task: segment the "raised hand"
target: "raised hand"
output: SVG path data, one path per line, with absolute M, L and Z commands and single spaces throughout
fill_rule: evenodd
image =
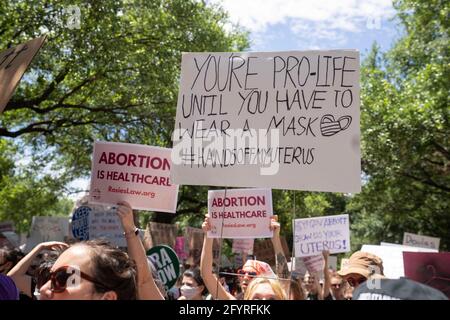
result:
M 123 228 L 125 232 L 131 232 L 135 230 L 135 226 L 132 209 L 129 203 L 125 201 L 122 201 L 118 203 L 117 213 L 121 221 Z

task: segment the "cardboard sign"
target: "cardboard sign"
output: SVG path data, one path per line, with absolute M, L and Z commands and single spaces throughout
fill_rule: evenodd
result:
M 46 36 L 40 37 L 6 50 L 0 53 L 0 113 L 2 112 L 13 94 L 23 75 L 34 57 L 44 43 Z
M 233 189 L 229 190 L 210 190 L 208 193 L 208 211 L 212 230 L 208 232 L 208 237 L 213 238 L 230 238 L 239 239 L 268 238 L 273 236 L 273 231 L 270 230 L 270 219 L 272 215 L 272 198 L 270 189 Z
M 361 247 L 361 251 L 368 252 L 374 254 L 382 259 L 383 263 L 384 274 L 387 278 L 394 279 L 404 277 L 403 252 L 428 252 L 433 249 L 430 249 L 398 245 L 394 244 L 389 244 L 383 243 L 383 245 L 364 245 Z
M 194 185 L 273 188 L 282 189 L 339 192 L 361 192 L 360 143 L 359 51 L 353 50 L 312 51 L 217 53 L 184 53 L 182 57 L 180 88 L 178 98 L 172 155 L 173 167 L 171 174 L 174 183 Z
M 65 242 L 69 234 L 69 219 L 66 217 L 40 216 L 33 216 L 32 221 L 30 236 L 27 240 L 26 246 L 24 251 L 27 252 L 31 251 L 36 245 L 43 242 L 54 241 L 58 241 Z
M 151 238 L 151 246 L 164 245 L 170 246 L 170 247 L 174 248 L 176 243 L 177 233 L 177 229 L 176 225 L 172 224 L 159 223 L 155 222 L 148 222 L 147 229 L 149 234 Z
M 403 245 L 418 247 L 435 249 L 439 249 L 440 238 L 432 237 L 421 235 L 414 234 L 405 232 L 404 235 L 403 241 Z
M 264 261 L 265 262 L 272 266 L 276 265 L 275 253 L 271 239 L 259 239 L 254 242 L 254 255 L 256 260 Z M 288 246 L 285 237 L 281 236 L 280 238 L 282 246 L 283 252 L 288 262 L 290 259 L 290 254 Z
M 159 245 L 161 246 L 156 246 L 147 251 L 147 255 L 148 257 L 155 267 L 161 280 L 165 287 L 166 291 L 170 289 L 176 282 L 179 276 L 180 272 L 180 264 L 177 256 L 174 250 L 170 247 L 163 245 Z
M 0 232 L 7 231 L 11 232 L 15 231 L 14 224 L 14 223 L 10 221 L 5 221 L 7 222 L 1 222 L 0 225 Z
M 199 228 L 186 227 L 185 231 L 186 245 L 186 250 L 188 253 L 188 258 L 187 263 L 194 266 L 200 264 L 201 254 L 203 248 L 204 234 L 203 230 Z M 220 262 L 219 259 L 220 245 L 218 239 L 214 239 L 213 244 L 213 262 L 218 266 Z
M 232 252 L 234 253 L 238 253 L 253 254 L 254 240 L 255 239 L 233 239 L 232 248 Z
M 448 252 L 439 253 L 403 252 L 404 273 L 407 278 L 435 288 L 443 292 L 450 300 L 450 253 Z
M 304 257 L 322 254 L 322 250 L 329 250 L 330 254 L 350 251 L 350 242 L 349 219 L 347 214 L 342 215 L 338 215 L 310 218 L 298 219 L 294 220 L 294 239 L 295 257 Z
M 173 184 L 169 176 L 171 168 L 170 149 L 133 144 L 105 142 L 95 142 L 94 149 L 91 175 L 90 198 L 90 203 L 116 204 L 120 201 L 127 201 L 134 209 L 164 212 L 176 212 L 178 186 Z

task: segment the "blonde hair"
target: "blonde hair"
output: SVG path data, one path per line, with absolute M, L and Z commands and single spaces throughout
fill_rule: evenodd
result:
M 254 295 L 256 294 L 258 286 L 262 284 L 268 283 L 271 287 L 275 295 L 277 301 L 278 300 L 286 300 L 286 295 L 279 281 L 275 279 L 263 278 L 257 278 L 253 280 L 252 280 L 246 290 L 244 296 L 244 300 L 252 300 Z

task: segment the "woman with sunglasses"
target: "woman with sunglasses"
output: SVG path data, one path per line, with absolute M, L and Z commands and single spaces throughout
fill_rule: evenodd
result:
M 205 233 L 200 265 L 201 265 L 201 275 L 206 286 L 211 295 L 214 300 L 235 300 L 238 298 L 226 291 L 217 278 L 213 273 L 212 266 L 212 253 L 213 239 L 207 237 L 207 233 L 211 228 L 209 220 L 209 215 L 206 215 L 203 223 L 202 228 Z M 279 284 L 278 280 L 275 280 L 276 276 L 268 264 L 257 260 L 248 260 L 244 265 L 241 270 L 238 270 L 239 282 L 245 299 L 245 293 L 248 287 L 256 277 L 266 278 L 273 278 L 271 282 Z M 257 293 L 266 294 L 270 294 L 274 293 L 272 289 L 267 288 L 267 284 L 262 283 L 253 289 Z M 273 288 L 270 284 L 269 288 Z M 253 295 L 247 297 L 253 297 Z
M 40 300 L 135 300 L 137 291 L 136 282 L 136 273 L 135 266 L 133 262 L 126 253 L 117 248 L 110 245 L 109 242 L 102 240 L 90 240 L 77 243 L 71 246 L 60 255 L 53 266 L 50 275 L 50 280 L 43 285 L 40 290 Z

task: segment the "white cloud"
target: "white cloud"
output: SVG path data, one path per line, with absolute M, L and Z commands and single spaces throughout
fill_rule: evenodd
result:
M 393 16 L 395 12 L 392 5 L 392 0 L 210 0 L 210 2 L 219 4 L 229 13 L 231 21 L 251 31 L 254 45 L 259 43 L 262 39 L 272 32 L 273 27 L 280 26 L 289 30 L 295 38 L 291 38 L 292 43 L 300 44 L 303 49 L 321 48 L 323 40 L 332 40 L 336 47 L 345 45 L 352 33 L 366 32 L 374 28 L 378 29 L 383 28 L 376 22 L 385 21 Z

